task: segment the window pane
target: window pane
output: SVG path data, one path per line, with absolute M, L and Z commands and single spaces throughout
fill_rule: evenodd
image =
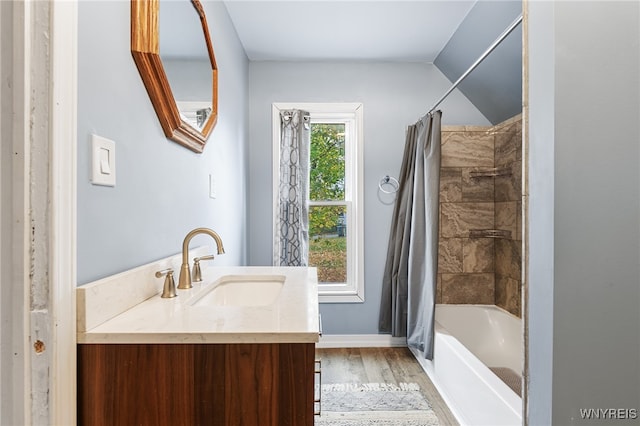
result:
M 310 206 L 309 211 L 309 265 L 318 267 L 318 281 L 324 283 L 345 283 L 347 278 L 346 207 L 347 206 Z
M 309 199 L 317 201 L 331 201 L 344 200 L 345 188 L 345 123 L 312 123 L 311 130 L 310 175 L 310 188 Z

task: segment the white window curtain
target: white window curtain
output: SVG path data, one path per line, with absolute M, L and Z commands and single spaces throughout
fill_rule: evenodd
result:
M 308 112 L 297 110 L 285 110 L 280 113 L 281 136 L 280 147 L 280 160 L 278 206 L 276 211 L 275 226 L 276 250 L 274 250 L 274 266 L 308 266 L 308 202 L 309 180 L 310 116 Z

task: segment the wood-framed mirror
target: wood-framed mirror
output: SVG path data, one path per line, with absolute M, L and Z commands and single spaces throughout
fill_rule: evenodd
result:
M 131 52 L 165 135 L 170 139 L 198 153 L 202 152 L 208 138 L 216 124 L 218 112 L 217 107 L 217 67 L 204 10 L 199 0 L 172 1 L 168 0 L 131 0 Z M 200 86 L 194 86 L 194 81 L 201 81 Z M 194 35 L 188 33 L 195 29 Z

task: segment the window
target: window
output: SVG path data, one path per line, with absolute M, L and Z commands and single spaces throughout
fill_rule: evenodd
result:
M 362 159 L 362 103 L 279 103 L 273 105 L 273 158 L 274 194 L 277 193 L 280 159 L 280 110 L 301 109 L 310 113 L 311 123 L 311 139 L 308 201 L 309 213 L 309 265 L 318 267 L 319 300 L 326 303 L 343 302 L 364 302 L 363 267 Z M 274 210 L 278 200 L 274 198 Z

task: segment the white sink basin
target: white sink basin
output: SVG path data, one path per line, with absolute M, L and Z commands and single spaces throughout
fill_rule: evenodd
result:
M 205 290 L 193 298 L 189 303 L 192 306 L 264 306 L 269 305 L 275 302 L 281 291 L 285 281 L 285 275 L 228 275 L 220 278 Z

